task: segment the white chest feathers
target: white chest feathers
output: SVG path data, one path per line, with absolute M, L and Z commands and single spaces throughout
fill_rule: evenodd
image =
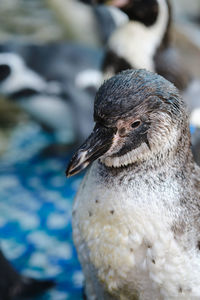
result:
M 182 249 L 175 239 L 171 228 L 174 219 L 173 208 L 175 204 L 172 196 L 178 194 L 178 188 L 176 183 L 171 182 L 172 189 L 167 191 L 164 186 L 162 190 L 152 190 L 149 197 L 149 190 L 142 184 L 137 189 L 137 182 L 131 183 L 125 190 L 116 186 L 110 186 L 110 188 L 105 188 L 95 181 L 94 168 L 91 168 L 82 185 L 76 198 L 73 211 L 73 229 L 74 241 L 76 246 L 86 279 L 86 286 L 88 278 L 92 277 L 93 293 L 88 295 L 89 299 L 97 299 L 104 300 L 95 289 L 96 282 L 101 282 L 107 291 L 118 299 L 132 299 L 136 296 L 140 299 L 200 299 L 200 260 L 191 259 L 193 252 L 189 254 Z M 167 202 L 171 201 L 168 211 L 162 204 L 163 196 Z M 96 279 L 92 273 L 92 269 L 96 270 Z
M 159 6 L 159 11 L 158 16 L 156 21 L 153 25 L 148 27 L 139 22 L 131 21 L 117 29 L 111 37 L 108 44 L 109 48 L 115 52 L 119 56 L 124 58 L 130 63 L 132 67 L 137 68 L 144 68 L 151 71 L 155 71 L 153 59 L 157 49 L 161 43 L 166 30 L 169 16 L 168 8 L 165 0 L 158 0 Z

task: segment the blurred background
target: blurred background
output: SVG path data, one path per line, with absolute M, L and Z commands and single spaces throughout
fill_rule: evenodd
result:
M 20 273 L 31 277 L 43 279 L 47 278 L 56 280 L 56 286 L 40 297 L 34 299 L 50 299 L 54 300 L 77 299 L 82 299 L 82 290 L 83 278 L 72 240 L 71 223 L 71 210 L 73 199 L 83 175 L 79 175 L 69 179 L 65 178 L 65 170 L 68 162 L 73 152 L 89 133 L 92 127 L 92 116 L 93 100 L 95 93 L 94 85 L 98 82 L 100 69 L 106 42 L 116 25 L 106 9 L 97 9 L 75 0 L 0 0 L 0 7 L 0 236 L 1 248 L 5 256 Z M 173 22 L 172 36 L 174 45 L 178 46 L 182 61 L 188 69 L 192 70 L 195 77 L 200 78 L 200 0 L 172 0 Z M 88 85 L 87 79 L 81 80 L 80 72 L 91 69 L 94 82 Z M 4 79 L 10 72 L 10 67 L 13 71 L 8 82 L 4 85 Z

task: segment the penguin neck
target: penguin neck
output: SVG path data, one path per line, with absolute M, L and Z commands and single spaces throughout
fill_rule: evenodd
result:
M 120 57 L 124 58 L 133 68 L 144 68 L 151 71 L 155 71 L 154 62 L 154 56 L 157 50 L 161 45 L 162 42 L 167 34 L 167 30 L 169 23 L 169 9 L 168 5 L 165 0 L 158 0 L 159 7 L 158 11 L 158 15 L 155 23 L 151 26 L 146 26 L 142 23 L 138 21 L 131 20 L 126 24 L 117 29 L 112 35 L 109 40 L 108 44 L 108 48 L 116 53 Z

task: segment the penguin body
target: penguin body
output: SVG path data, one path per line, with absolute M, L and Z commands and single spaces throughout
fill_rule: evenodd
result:
M 160 76 L 144 70 L 127 70 L 111 78 L 102 85 L 96 95 L 94 106 L 94 114 L 95 126 L 90 136 L 74 155 L 67 169 L 67 175 L 72 176 L 93 163 L 87 172 L 75 199 L 72 213 L 73 217 L 73 236 L 85 277 L 87 299 L 138 299 L 142 300 L 153 299 L 198 299 L 200 295 L 199 281 L 200 275 L 199 250 L 199 205 L 200 191 L 199 187 L 200 177 L 200 169 L 194 162 L 190 146 L 190 135 L 187 116 L 184 103 L 178 91 L 171 83 Z

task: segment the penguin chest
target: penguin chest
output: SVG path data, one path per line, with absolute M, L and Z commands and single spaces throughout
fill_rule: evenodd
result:
M 157 194 L 152 194 L 151 204 L 146 194 L 141 195 L 142 188 L 134 193 L 127 191 L 127 194 L 116 189 L 102 189 L 97 186 L 94 188 L 89 185 L 80 189 L 74 205 L 73 228 L 74 241 L 76 246 L 83 269 L 90 264 L 95 269 L 98 279 L 105 286 L 107 291 L 115 296 L 119 294 L 124 296 L 124 299 L 132 299 L 136 295 L 140 295 L 139 299 L 172 299 L 172 297 L 184 299 L 189 299 L 191 290 L 188 284 L 194 274 L 192 271 L 192 265 L 187 253 L 183 251 L 175 239 L 173 233 L 170 228 L 173 221 L 171 216 L 166 213 L 166 207 L 156 204 L 162 201 Z

